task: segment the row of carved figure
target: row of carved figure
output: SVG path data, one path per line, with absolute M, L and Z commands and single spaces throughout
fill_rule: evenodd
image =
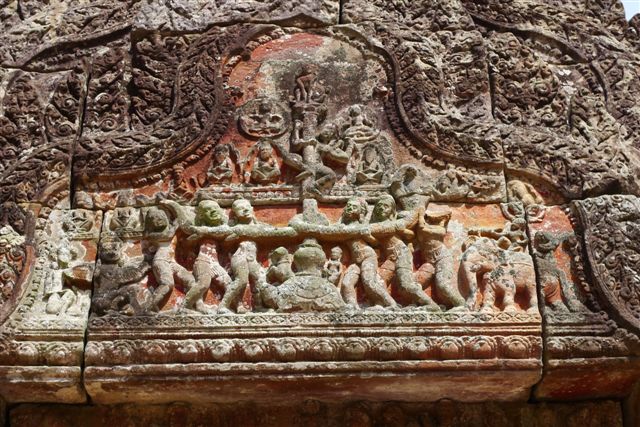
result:
M 354 197 L 347 202 L 338 221 L 333 223 L 320 211 L 314 199 L 304 199 L 302 213 L 295 215 L 284 228 L 259 222 L 249 201 L 242 198 L 233 202 L 229 218 L 224 210 L 214 200 L 201 200 L 193 210 L 166 199 L 161 206 L 147 209 L 142 220 L 142 245 L 148 256 L 137 261 L 125 257 L 117 226 L 113 233 L 102 238 L 93 305 L 96 314 L 120 313 L 135 314 L 160 311 L 177 284 L 184 289 L 185 295 L 176 310 L 216 313 L 275 310 L 283 312 L 355 310 L 362 307 L 394 309 L 402 305 L 434 311 L 449 310 L 518 311 L 522 308 L 531 313 L 538 313 L 538 300 L 533 262 L 527 250 L 526 220 L 515 216 L 501 228 L 470 228 L 459 263 L 459 283 L 453 278 L 456 268 L 453 253 L 445 243 L 451 210 L 426 211 L 424 203 L 400 197 L 400 205 L 408 209 L 398 209 L 396 198 L 386 195 L 379 198 L 371 209 L 365 199 Z M 580 305 L 567 279 L 556 263 L 553 252 L 566 238 L 540 231 L 534 238 L 541 265 L 541 283 L 546 304 L 555 310 L 580 310 Z M 191 272 L 175 259 L 174 246 L 177 235 L 198 249 Z M 136 286 L 151 270 L 157 286 L 140 302 L 141 287 Z M 211 287 L 223 293 L 218 306 L 205 303 L 205 296 Z M 268 267 L 264 268 L 258 259 L 259 249 L 270 249 Z M 274 242 L 298 243 L 291 255 L 285 246 L 277 246 Z M 425 290 L 429 286 L 441 304 L 436 303 Z M 420 254 L 418 265 L 414 261 L 414 246 Z M 220 256 L 224 251 L 230 255 L 228 264 Z M 251 293 L 251 308 L 243 297 Z M 323 245 L 330 248 L 328 260 Z M 344 249 L 348 252 L 348 264 L 344 259 Z M 518 294 L 525 303 L 517 303 Z

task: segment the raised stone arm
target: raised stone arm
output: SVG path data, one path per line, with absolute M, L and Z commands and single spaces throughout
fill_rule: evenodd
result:
M 406 215 L 397 219 L 378 222 L 370 224 L 371 236 L 386 236 L 398 234 L 404 235 L 408 233 L 410 238 L 414 233 L 410 230 L 418 224 L 422 211 L 420 208 L 412 211 L 406 212 Z
M 224 239 L 233 233 L 231 227 L 225 224 L 226 225 L 216 226 L 215 227 L 209 226 L 189 226 L 184 228 L 184 231 L 189 235 L 188 240 L 198 240 L 202 238 Z
M 293 238 L 298 236 L 297 231 L 291 227 L 276 227 L 265 224 L 252 224 L 246 225 L 241 224 L 230 227 L 230 232 L 225 239 L 225 241 L 248 240 L 254 241 L 266 239 L 279 238 Z
M 330 241 L 342 241 L 354 238 L 366 238 L 371 236 L 371 229 L 369 225 L 359 224 L 352 225 L 342 224 L 321 225 L 308 223 L 300 220 L 294 220 L 289 223 L 289 228 L 292 228 L 300 235 L 307 237 L 313 237 L 319 240 Z
M 498 239 L 504 236 L 504 228 L 491 228 L 477 227 L 473 227 L 468 230 L 468 235 L 473 236 L 486 237 L 494 239 Z
M 194 216 L 186 209 L 178 203 L 172 200 L 165 199 L 159 203 L 168 208 L 177 218 L 178 226 L 181 228 L 194 224 Z

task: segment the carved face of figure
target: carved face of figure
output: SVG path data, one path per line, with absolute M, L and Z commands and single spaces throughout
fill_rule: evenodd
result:
M 362 204 L 360 200 L 354 198 L 349 200 L 346 205 L 343 212 L 343 218 L 352 221 L 358 221 L 363 214 L 362 210 L 363 212 Z
M 260 147 L 259 152 L 259 158 L 264 161 L 266 161 L 270 159 L 273 153 L 273 150 L 271 146 L 267 144 L 264 144 Z
M 340 247 L 336 246 L 331 249 L 331 260 L 336 261 L 340 261 L 342 257 L 342 250 Z
M 214 152 L 214 157 L 217 164 L 221 164 L 222 163 L 228 158 L 229 154 L 229 150 L 227 146 L 225 145 L 221 145 L 223 146 L 218 146 Z
M 67 245 L 63 245 L 58 248 L 57 253 L 57 260 L 59 267 L 64 268 L 68 267 L 70 263 L 74 258 L 73 254 L 70 248 Z
M 370 146 L 365 149 L 364 154 L 364 159 L 365 163 L 370 164 L 371 164 L 375 161 L 377 156 L 377 152 L 375 148 L 371 146 Z
M 254 216 L 253 209 L 249 201 L 245 200 L 235 200 L 232 205 L 232 210 L 235 217 L 239 222 L 249 222 L 253 220 Z
M 116 242 L 106 242 L 101 245 L 100 250 L 100 258 L 102 262 L 109 264 L 113 264 L 120 260 L 122 249 L 120 244 Z
M 378 221 L 382 221 L 392 219 L 396 212 L 396 206 L 395 202 L 393 198 L 389 196 L 381 198 L 376 204 L 373 212 L 374 218 Z
M 208 200 L 204 201 L 201 201 L 196 208 L 196 225 L 213 226 L 218 226 L 224 224 L 226 220 L 224 212 L 217 202 Z
M 169 220 L 166 213 L 160 209 L 156 208 L 151 208 L 147 213 L 145 220 L 145 230 L 149 232 L 159 232 L 165 230 L 169 225 Z

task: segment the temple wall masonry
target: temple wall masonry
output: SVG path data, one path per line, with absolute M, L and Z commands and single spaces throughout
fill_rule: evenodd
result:
M 82 0 L 0 0 L 0 251 L 0 425 L 43 425 L 504 426 L 640 426 L 640 17 L 627 21 L 619 0 L 288 0 Z

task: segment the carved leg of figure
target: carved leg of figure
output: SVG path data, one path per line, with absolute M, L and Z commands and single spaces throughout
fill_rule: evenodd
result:
M 568 311 L 567 308 L 563 302 L 560 292 L 560 283 L 558 277 L 550 275 L 545 275 L 540 278 L 545 304 L 550 307 L 553 311 L 557 311 L 564 312 Z
M 503 299 L 504 311 L 507 312 L 516 312 L 517 310 L 515 303 L 516 286 L 514 282 L 514 278 L 512 276 L 511 278 L 503 277 L 502 279 L 498 279 L 497 282 L 502 284 L 502 288 L 504 293 Z
M 68 315 L 76 316 L 80 314 L 80 306 L 74 306 L 77 300 L 75 292 L 70 289 L 66 289 L 63 293 L 61 297 L 62 303 L 60 311 L 58 315 L 70 314 Z
M 584 307 L 576 295 L 572 285 L 568 280 L 564 272 L 558 269 L 557 274 L 558 278 L 562 292 L 566 300 L 566 305 L 570 311 L 574 312 L 583 311 Z
M 435 270 L 435 285 L 439 296 L 444 299 L 447 305 L 453 307 L 463 307 L 465 304 L 465 300 L 460 293 L 457 287 L 452 281 L 454 271 L 453 266 L 454 262 L 452 256 L 446 256 L 436 261 Z
M 485 274 L 485 288 L 482 305 L 481 312 L 493 312 L 495 306 L 496 292 L 498 285 L 495 279 L 489 277 L 489 274 Z
M 328 191 L 332 188 L 335 183 L 336 179 L 336 175 L 334 171 L 330 168 L 323 165 L 319 165 L 316 174 L 316 179 L 315 184 L 316 188 L 320 190 L 320 192 Z
M 360 265 L 361 275 L 361 282 L 369 300 L 374 304 L 389 307 L 396 307 L 397 303 L 393 299 L 388 292 L 382 280 L 377 272 L 377 265 L 378 267 L 377 256 L 366 256 Z
M 390 259 L 386 259 L 380 266 L 378 270 L 380 276 L 386 285 L 387 285 L 392 281 L 396 267 L 396 263 Z
M 234 278 L 227 287 L 224 295 L 218 310 L 219 313 L 226 313 L 230 312 L 232 306 L 236 306 L 244 291 L 249 282 L 249 266 L 243 252 L 240 254 L 234 254 L 231 259 L 231 268 Z
M 360 277 L 360 268 L 355 264 L 351 264 L 346 270 L 342 281 L 342 285 L 341 292 L 344 302 L 356 309 L 360 307 L 358 306 L 356 291 L 355 287 Z
M 432 264 L 427 262 L 420 266 L 418 270 L 414 273 L 414 278 L 417 283 L 420 284 L 423 289 L 429 285 L 435 274 L 435 269 Z
M 254 308 L 259 310 L 265 308 L 265 307 L 260 290 L 261 285 L 266 283 L 266 278 L 262 273 L 261 267 L 258 262 L 254 261 L 248 262 L 249 276 L 249 280 L 248 284 L 251 288 L 252 297 Z
M 175 277 L 182 285 L 186 291 L 186 296 L 184 302 L 184 306 L 187 308 L 195 308 L 196 298 L 200 292 L 198 288 L 198 284 L 195 279 L 193 275 L 186 269 L 175 261 L 172 264 L 173 273 Z M 202 291 L 200 298 L 204 293 Z M 191 292 L 194 288 L 195 292 Z
M 200 312 L 205 313 L 209 313 L 212 309 L 205 304 L 203 299 L 212 281 L 214 272 L 211 264 L 208 260 L 196 259 L 193 267 L 193 271 L 196 281 L 196 285 L 191 288 L 186 294 L 184 303 L 185 307 L 193 307 Z
M 422 306 L 426 306 L 429 311 L 441 311 L 439 306 L 426 294 L 420 285 L 413 280 L 412 270 L 410 268 L 400 267 L 396 269 L 396 275 L 399 289 L 402 294 L 410 299 L 412 302 Z
M 476 302 L 478 297 L 479 291 L 477 280 L 477 272 L 479 271 L 480 267 L 473 262 L 464 259 L 461 263 L 461 270 L 460 268 L 461 279 L 467 286 L 469 291 L 469 295 L 466 301 L 466 307 L 470 310 L 476 310 Z
M 156 260 L 154 259 L 152 270 L 155 278 L 159 286 L 154 290 L 151 311 L 159 311 L 164 300 L 173 289 L 175 285 L 172 266 L 170 262 L 164 259 Z
M 531 314 L 535 314 L 539 313 L 538 298 L 536 284 L 534 281 L 530 281 L 527 285 L 526 288 L 529 295 L 529 306 L 527 312 Z M 535 272 L 531 271 L 531 277 L 535 277 Z

